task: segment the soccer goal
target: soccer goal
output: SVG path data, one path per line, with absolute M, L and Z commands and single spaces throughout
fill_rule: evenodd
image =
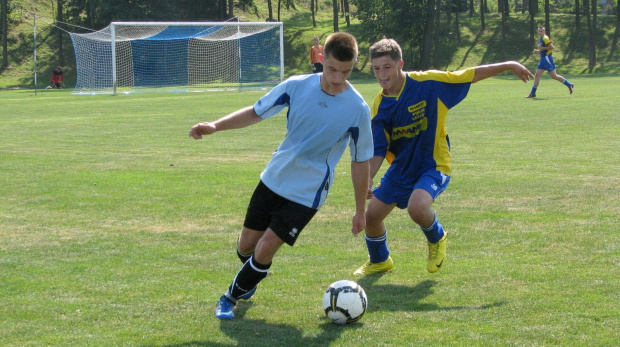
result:
M 77 81 L 73 94 L 110 94 L 161 91 L 170 92 L 268 88 L 282 81 L 284 77 L 283 56 L 283 23 L 276 22 L 112 22 L 109 26 L 99 31 L 90 33 L 70 33 L 75 52 L 77 71 Z

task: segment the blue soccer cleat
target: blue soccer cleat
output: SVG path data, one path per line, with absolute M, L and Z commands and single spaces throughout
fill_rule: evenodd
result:
M 233 309 L 235 305 L 236 304 L 231 301 L 224 295 L 223 295 L 218 302 L 216 306 L 216 310 L 215 315 L 217 318 L 224 319 L 230 319 L 234 318 L 234 316 Z
M 240 297 L 240 299 L 247 300 L 249 300 L 255 293 L 257 291 L 258 285 L 257 286 L 253 288 L 253 289 L 249 291 L 245 294 Z

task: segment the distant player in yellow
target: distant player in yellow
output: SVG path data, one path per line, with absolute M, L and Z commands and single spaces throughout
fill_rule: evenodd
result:
M 524 82 L 535 76 L 520 63 L 512 61 L 479 66 L 455 72 L 433 71 L 403 72 L 402 50 L 398 43 L 391 39 L 383 39 L 370 46 L 371 67 L 382 89 L 378 94 L 371 109 L 374 154 L 370 161 L 370 178 L 373 179 L 386 158 L 390 165 L 377 187 L 369 191 L 370 200 L 366 212 L 366 232 L 365 239 L 369 254 L 369 261 L 354 272 L 363 275 L 393 270 L 393 263 L 387 245 L 387 231 L 384 220 L 395 207 L 406 209 L 411 219 L 422 231 L 426 237 L 429 249 L 427 261 L 427 271 L 431 273 L 439 271 L 445 263 L 447 235 L 431 207 L 433 202 L 448 186 L 451 173 L 450 145 L 446 127 L 447 112 L 466 97 L 471 84 L 506 71 L 511 71 Z
M 546 69 L 551 77 L 568 87 L 570 95 L 573 91 L 574 85 L 570 83 L 567 79 L 557 73 L 552 54 L 554 47 L 553 43 L 546 34 L 546 30 L 542 25 L 538 29 L 538 33 L 541 37 L 537 49 L 533 50 L 533 53 L 540 53 L 541 58 L 536 71 L 534 82 L 531 92 L 526 98 L 535 98 L 541 75 Z

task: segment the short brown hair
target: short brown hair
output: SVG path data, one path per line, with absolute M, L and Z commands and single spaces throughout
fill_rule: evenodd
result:
M 357 42 L 354 36 L 345 32 L 337 32 L 328 36 L 325 42 L 324 49 L 324 56 L 327 57 L 331 56 L 339 61 L 344 62 L 353 61 L 357 60 L 358 52 L 358 47 Z
M 383 38 L 372 45 L 369 50 L 370 60 L 384 56 L 388 56 L 392 59 L 396 61 L 402 60 L 402 50 L 399 44 L 395 40 L 391 39 Z

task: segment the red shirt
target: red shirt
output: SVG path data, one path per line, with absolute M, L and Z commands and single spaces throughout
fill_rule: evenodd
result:
M 62 71 L 54 70 L 51 79 L 51 83 L 59 83 L 62 81 L 64 81 L 64 75 Z

